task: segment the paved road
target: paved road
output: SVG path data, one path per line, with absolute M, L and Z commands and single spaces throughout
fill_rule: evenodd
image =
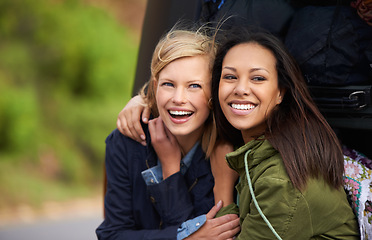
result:
M 23 223 L 18 225 L 0 226 L 0 240 L 96 240 L 95 230 L 102 221 L 102 216 L 84 216 L 86 217 L 72 218 L 68 218 L 56 220 L 40 220 L 36 222 L 28 223 Z

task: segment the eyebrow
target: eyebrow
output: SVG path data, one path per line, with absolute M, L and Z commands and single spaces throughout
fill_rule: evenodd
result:
M 225 69 L 231 70 L 235 72 L 236 72 L 236 69 L 232 67 L 226 66 L 222 68 Z
M 251 68 L 249 72 L 251 73 L 257 71 L 264 71 L 268 73 L 270 72 L 266 69 L 264 68 Z M 231 70 L 235 72 L 237 71 L 236 68 L 227 66 L 226 66 L 224 67 L 223 68 L 223 69 L 227 69 Z
M 192 79 L 194 80 L 190 80 L 186 81 L 186 84 L 198 84 L 205 85 L 209 83 L 204 81 L 205 80 L 199 79 Z M 170 78 L 160 78 L 159 77 L 158 82 L 169 82 L 174 83 L 178 81 Z

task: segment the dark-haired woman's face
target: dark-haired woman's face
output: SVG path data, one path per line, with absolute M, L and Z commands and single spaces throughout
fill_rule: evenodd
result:
M 252 136 L 256 136 L 262 134 L 266 127 L 266 120 L 276 105 L 280 103 L 282 99 L 281 93 L 278 87 L 278 80 L 276 66 L 276 60 L 273 54 L 267 49 L 256 43 L 243 43 L 235 46 L 228 51 L 223 61 L 219 89 L 219 101 L 223 112 L 230 124 L 236 128 L 242 131 L 243 138 L 245 142 L 252 140 Z

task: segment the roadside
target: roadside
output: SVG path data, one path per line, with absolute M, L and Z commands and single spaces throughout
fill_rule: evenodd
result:
M 33 206 L 26 204 L 13 207 L 0 208 L 0 229 L 19 224 L 26 223 L 34 223 L 39 221 L 43 221 L 65 219 L 81 217 L 99 216 L 103 218 L 103 199 L 101 195 L 92 198 L 82 199 L 74 199 L 63 202 L 49 201 L 42 203 L 41 207 L 36 208 Z M 104 9 L 112 14 L 120 24 L 133 30 L 134 33 L 139 41 L 146 5 L 146 0 L 124 0 L 120 1 L 114 0 L 83 0 L 81 1 Z
M 102 195 L 96 197 L 84 199 L 77 199 L 69 200 L 64 202 L 60 202 L 52 201 L 44 202 L 40 208 L 36 209 L 31 207 L 27 205 L 23 205 L 10 209 L 2 209 L 0 212 L 0 229 L 19 224 L 23 224 L 32 223 L 40 221 L 51 221 L 65 219 L 72 219 L 90 217 L 98 217 L 102 216 L 103 220 L 103 199 Z
M 67 239 L 72 240 L 92 240 L 97 239 L 95 232 L 95 230 L 103 220 L 101 208 L 102 201 L 98 198 L 90 199 L 79 199 L 62 203 L 49 202 L 45 204 L 42 210 L 35 212 L 26 207 L 21 208 L 10 217 L 6 217 L 6 222 L 2 222 L 0 226 L 0 239 L 5 240 L 22 240 L 26 239 L 31 240 L 63 240 Z
M 85 218 L 93 218 L 99 220 L 97 221 L 103 220 L 103 196 L 98 194 L 96 197 L 70 200 L 61 202 L 55 201 L 47 201 L 41 204 L 41 206 L 36 208 L 30 204 L 24 204 L 17 206 L 1 206 L 0 211 L 0 230 L 14 229 L 18 225 L 30 225 L 37 224 L 41 222 L 48 222 L 52 223 L 57 222 L 60 220 L 69 219 L 73 222 L 73 220 Z M 139 41 L 140 35 L 146 4 L 146 0 L 124 0 L 120 1 L 114 0 L 82 0 L 103 8 L 112 13 L 123 26 L 131 28 Z M 93 226 L 98 226 L 95 222 Z M 4 239 L 1 235 L 0 239 Z M 48 238 L 52 240 L 56 238 Z M 17 188 L 12 189 L 19 190 Z

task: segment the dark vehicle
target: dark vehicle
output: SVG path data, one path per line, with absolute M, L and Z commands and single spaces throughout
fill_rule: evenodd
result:
M 285 44 L 289 51 L 298 62 L 313 98 L 320 110 L 336 133 L 343 146 L 344 160 L 344 188 L 357 218 L 361 231 L 361 239 L 367 239 L 372 233 L 372 204 L 370 200 L 372 196 L 372 99 L 371 95 L 372 87 L 372 0 L 330 0 L 326 1 L 314 0 L 191 0 L 184 1 L 173 0 L 148 1 L 143 28 L 134 86 L 133 95 L 148 81 L 150 74 L 149 66 L 152 52 L 158 39 L 181 19 L 200 24 L 210 24 L 214 26 L 223 21 L 221 28 L 228 28 L 238 25 L 263 29 L 270 32 L 280 38 Z M 359 170 L 358 177 L 353 177 L 349 170 L 357 165 Z
M 133 93 L 137 93 L 141 86 L 149 79 L 150 71 L 149 66 L 152 52 L 158 39 L 178 21 L 182 19 L 198 23 L 219 22 L 229 16 L 233 16 L 224 25 L 243 25 L 259 27 L 271 32 L 283 40 L 292 54 L 298 62 L 315 100 L 323 113 L 340 138 L 343 144 L 364 154 L 371 159 L 372 155 L 371 141 L 372 131 L 372 107 L 371 102 L 372 74 L 372 25 L 371 20 L 372 4 L 367 1 L 334 0 L 330 1 L 306 0 L 293 1 L 279 0 L 264 1 L 258 0 L 190 0 L 184 1 L 166 0 L 148 1 L 143 27 Z

